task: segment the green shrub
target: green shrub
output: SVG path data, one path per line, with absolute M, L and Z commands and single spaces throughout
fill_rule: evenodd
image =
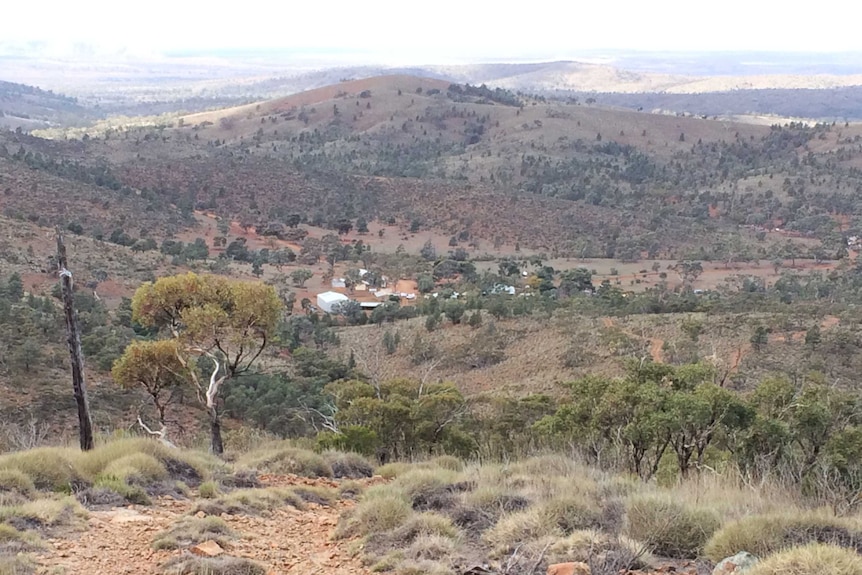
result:
M 36 489 L 71 493 L 74 487 L 88 484 L 90 480 L 76 466 L 76 458 L 81 453 L 75 450 L 53 447 L 44 447 L 0 456 L 0 471 L 17 472 L 28 477 Z
M 376 474 L 386 479 L 393 479 L 409 471 L 414 468 L 410 464 L 402 462 L 392 462 L 394 463 L 389 463 L 376 469 Z
M 812 543 L 804 546 L 791 548 L 777 553 L 759 562 L 748 571 L 746 575 L 862 575 L 862 556 L 852 550 L 832 545 Z
M 82 519 L 87 517 L 87 511 L 73 498 L 68 496 L 55 499 L 40 499 L 26 502 L 20 505 L 0 507 L 0 522 L 14 523 L 18 521 L 43 527 L 54 527 L 62 525 L 75 525 Z
M 212 499 L 218 496 L 219 492 L 218 484 L 213 481 L 207 481 L 202 483 L 199 487 L 199 497 L 206 499 Z
M 147 484 L 166 479 L 168 475 L 165 465 L 150 454 L 139 452 L 124 456 L 109 462 L 98 476 L 100 477 L 117 479 L 129 483 Z
M 626 529 L 627 535 L 648 545 L 651 550 L 660 555 L 677 558 L 696 558 L 707 541 L 720 526 L 720 519 L 716 513 L 703 509 L 690 508 L 667 498 L 655 497 L 634 497 L 628 501 L 626 508 L 627 514 Z
M 139 505 L 150 505 L 153 503 L 144 488 L 138 485 L 131 485 L 120 479 L 112 477 L 103 477 L 98 480 L 94 487 L 109 490 L 119 496 L 126 502 Z
M 355 535 L 362 536 L 389 531 L 397 528 L 405 523 L 413 512 L 409 504 L 400 493 L 392 491 L 388 492 L 376 489 L 371 489 L 346 520 L 337 528 L 336 535 L 340 537 Z
M 812 513 L 753 515 L 726 524 L 710 538 L 704 549 L 706 556 L 715 562 L 742 550 L 763 557 L 788 547 L 814 543 L 833 544 L 854 549 L 862 549 L 862 531 L 853 520 Z

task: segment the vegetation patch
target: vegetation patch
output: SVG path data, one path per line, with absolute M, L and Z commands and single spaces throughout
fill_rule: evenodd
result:
M 37 535 L 31 532 L 21 531 L 8 524 L 0 523 L 0 554 L 15 554 L 23 552 L 34 551 L 43 548 L 41 540 Z
M 704 549 L 706 556 L 716 562 L 743 549 L 761 558 L 789 547 L 816 543 L 827 544 L 849 549 L 855 552 L 862 552 L 862 530 L 854 520 L 813 513 L 800 513 L 791 514 L 755 515 L 743 518 L 726 524 L 710 538 Z
M 236 533 L 221 519 L 217 517 L 206 517 L 202 518 L 192 517 L 185 517 L 173 525 L 167 530 L 156 535 L 152 543 L 153 549 L 175 549 L 186 548 L 208 540 L 213 540 L 224 548 L 228 546 L 231 540 L 236 539 Z
M 332 471 L 332 476 L 339 479 L 343 478 L 354 479 L 372 477 L 374 473 L 374 468 L 365 457 L 357 453 L 334 451 L 327 451 L 322 454 L 326 463 L 329 465 Z
M 267 569 L 261 564 L 248 559 L 228 556 L 221 556 L 214 558 L 207 558 L 199 557 L 186 553 L 169 561 L 162 566 L 162 570 L 165 575 L 266 575 Z
M 305 509 L 305 504 L 303 500 L 295 491 L 285 488 L 264 488 L 259 489 L 244 489 L 234 491 L 214 499 L 198 501 L 191 511 L 192 515 L 201 512 L 207 515 L 257 515 L 265 513 L 270 510 L 289 505 L 299 509 Z
M 23 554 L 9 555 L 0 554 L 0 575 L 30 575 L 36 572 L 36 566 L 32 558 L 28 555 Z
M 659 555 L 677 558 L 696 558 L 706 543 L 720 525 L 720 520 L 717 514 L 709 510 L 689 507 L 674 501 L 668 497 L 635 496 L 628 501 L 626 508 L 627 514 L 626 531 L 627 535 L 648 545 L 650 550 Z
M 86 511 L 72 496 L 53 499 L 40 499 L 26 502 L 20 505 L 0 507 L 0 522 L 5 522 L 19 530 L 52 528 L 78 525 L 87 515 Z
M 862 556 L 847 548 L 824 544 L 812 543 L 799 547 L 791 548 L 777 553 L 759 562 L 748 571 L 748 575 L 772 575 L 776 574 L 789 575 L 862 575 Z
M 253 469 L 263 473 L 286 474 L 293 474 L 312 478 L 333 476 L 333 470 L 322 456 L 312 451 L 294 447 L 284 442 L 279 442 L 264 446 L 239 458 L 237 464 L 240 468 Z

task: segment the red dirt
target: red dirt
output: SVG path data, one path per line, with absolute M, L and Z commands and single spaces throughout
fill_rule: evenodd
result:
M 158 572 L 160 564 L 183 553 L 177 550 L 152 550 L 153 537 L 189 512 L 193 502 L 176 500 L 170 497 L 161 497 L 151 506 L 134 506 L 91 512 L 86 531 L 72 534 L 67 537 L 48 540 L 48 550 L 38 556 L 39 573 L 105 573 L 147 575 Z M 353 501 L 340 501 L 330 507 L 309 504 L 303 512 L 287 506 L 275 509 L 260 517 L 223 515 L 222 519 L 241 536 L 225 549 L 227 554 L 251 559 L 264 564 L 270 574 L 307 575 L 322 573 L 349 575 L 369 573 L 349 549 L 356 543 L 350 540 L 333 540 L 332 534 L 341 513 L 353 505 Z M 313 480 L 292 476 L 263 476 L 265 486 L 316 485 L 330 487 L 334 482 L 327 480 Z

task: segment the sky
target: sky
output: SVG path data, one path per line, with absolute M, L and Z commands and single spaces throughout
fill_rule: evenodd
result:
M 820 0 L 814 4 L 769 0 L 724 0 L 717 2 L 670 0 L 511 1 L 457 0 L 418 2 L 388 0 L 279 2 L 242 1 L 152 0 L 131 3 L 118 0 L 33 0 L 4 5 L 0 40 L 10 42 L 46 41 L 59 46 L 80 43 L 126 48 L 135 53 L 164 53 L 173 51 L 250 50 L 291 50 L 344 56 L 387 64 L 418 64 L 496 60 L 572 58 L 588 50 L 711 51 L 802 51 L 811 52 L 862 51 L 862 36 L 853 28 L 862 15 L 862 3 L 845 0 Z

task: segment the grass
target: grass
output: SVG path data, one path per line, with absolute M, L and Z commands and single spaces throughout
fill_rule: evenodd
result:
M 814 543 L 785 550 L 764 559 L 747 571 L 747 575 L 862 575 L 862 556 L 852 550 L 832 545 Z
M 368 460 L 360 454 L 347 452 L 331 451 L 327 451 L 322 454 L 323 460 L 330 466 L 334 478 L 339 478 L 356 479 L 372 477 L 374 473 L 374 468 Z
M 35 534 L 31 532 L 21 531 L 8 524 L 0 523 L 0 553 L 12 553 L 14 554 L 41 549 L 43 546 L 41 539 Z
M 627 518 L 626 525 L 626 534 L 634 539 L 644 541 L 654 553 L 675 558 L 696 558 L 712 535 L 720 527 L 720 519 L 717 513 L 711 510 L 692 507 L 679 503 L 668 496 L 634 496 L 627 502 L 626 509 Z
M 362 536 L 389 531 L 404 524 L 413 512 L 411 507 L 402 494 L 394 491 L 390 491 L 385 485 L 369 489 L 361 502 L 356 506 L 351 515 L 341 522 L 336 530 L 336 537 L 345 537 L 353 535 Z
M 207 515 L 258 515 L 277 508 L 289 505 L 299 509 L 305 509 L 305 502 L 295 491 L 285 488 L 258 488 L 237 490 L 217 498 L 199 501 L 191 510 L 192 514 L 202 512 Z
M 172 449 L 152 439 L 146 438 L 129 438 L 111 441 L 85 453 L 71 447 L 44 447 L 0 456 L 0 484 L 15 485 L 27 487 L 31 484 L 35 490 L 72 493 L 102 481 L 108 483 L 112 480 L 145 486 L 168 479 L 181 481 L 189 485 L 196 485 L 226 467 L 224 463 L 209 455 L 197 451 Z
M 335 489 L 331 488 L 316 486 L 298 486 L 293 488 L 294 493 L 298 496 L 305 502 L 325 506 L 330 506 L 338 499 L 338 493 Z
M 287 442 L 272 442 L 238 458 L 237 463 L 237 468 L 253 469 L 263 473 L 284 474 L 293 474 L 308 477 L 333 477 L 333 470 L 322 456 L 312 451 L 295 447 Z
M 39 499 L 12 506 L 6 506 L 0 507 L 0 522 L 4 522 L 17 527 L 24 526 L 36 528 L 47 528 L 65 526 L 74 526 L 80 523 L 82 519 L 87 518 L 87 511 L 71 496 L 51 499 Z
M 705 547 L 705 556 L 716 562 L 741 550 L 763 557 L 789 547 L 814 543 L 832 544 L 862 552 L 862 526 L 855 520 L 811 512 L 797 512 L 795 513 L 754 515 L 726 524 L 711 537 Z
M 213 540 L 224 548 L 228 546 L 231 540 L 236 539 L 236 533 L 221 519 L 217 517 L 207 517 L 203 518 L 191 517 L 185 517 L 174 524 L 167 530 L 156 535 L 152 543 L 153 549 L 175 549 L 186 548 L 208 540 Z
M 162 566 L 162 572 L 166 575 L 266 575 L 267 570 L 263 565 L 245 558 L 240 558 L 228 556 L 222 556 L 214 558 L 207 558 L 199 557 L 188 554 L 184 554 L 169 561 Z
M 219 487 L 217 483 L 213 481 L 207 481 L 202 483 L 199 487 L 199 497 L 206 499 L 213 499 L 217 497 L 220 492 Z
M 32 559 L 28 555 L 19 554 L 17 555 L 0 555 L 0 575 L 30 575 L 35 573 L 35 565 Z

